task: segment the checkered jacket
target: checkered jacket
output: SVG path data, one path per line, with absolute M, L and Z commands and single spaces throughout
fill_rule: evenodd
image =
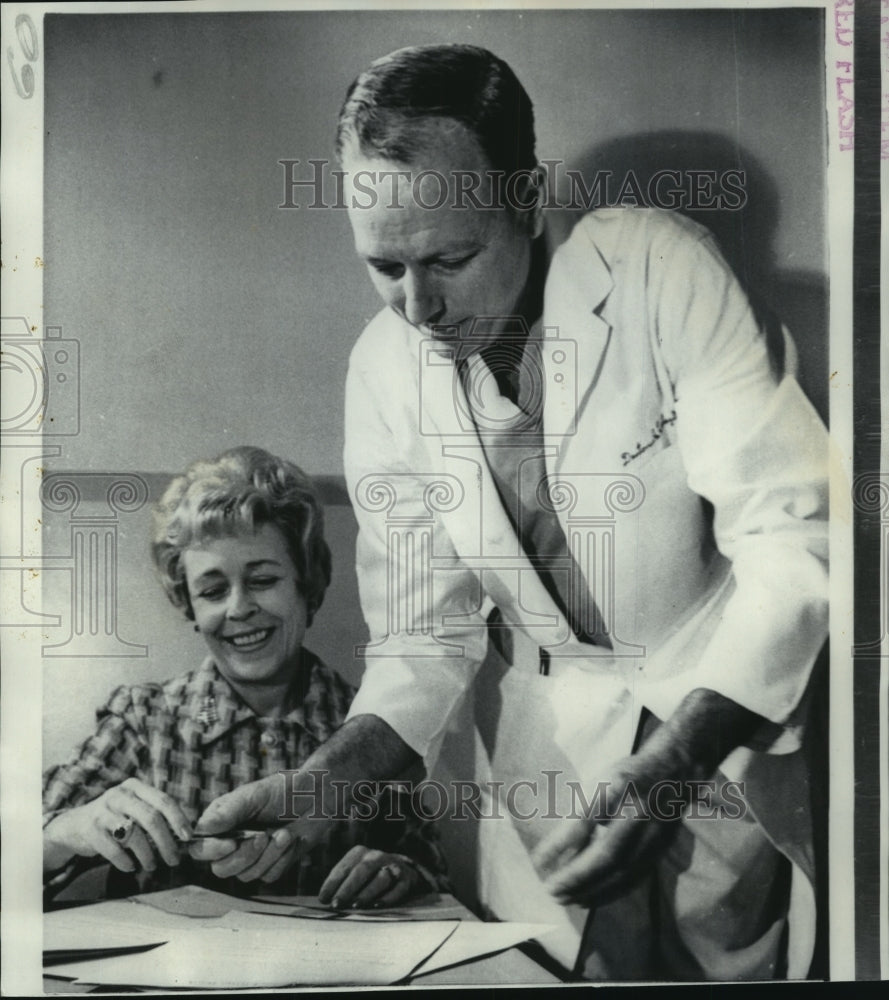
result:
M 193 823 L 215 798 L 241 785 L 285 769 L 298 769 L 343 723 L 355 690 L 311 652 L 303 650 L 300 671 L 302 696 L 293 710 L 278 718 L 261 718 L 241 700 L 208 657 L 199 669 L 166 682 L 117 687 L 97 714 L 97 728 L 68 761 L 44 772 L 43 789 L 44 826 L 60 812 L 87 803 L 126 779 L 134 776 L 173 797 Z M 337 822 L 329 838 L 317 847 L 275 887 L 279 891 L 315 895 L 331 867 L 357 842 L 410 857 L 437 889 L 446 890 L 445 866 L 434 825 L 419 819 L 404 800 L 394 812 L 405 818 L 386 820 L 387 807 L 372 822 Z M 231 892 L 270 891 L 266 885 L 216 879 L 206 865 L 186 858 L 177 868 L 140 876 L 141 891 L 194 882 Z

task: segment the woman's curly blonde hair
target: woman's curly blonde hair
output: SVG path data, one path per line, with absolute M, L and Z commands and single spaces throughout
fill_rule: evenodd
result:
M 173 605 L 184 611 L 187 618 L 194 619 L 182 561 L 183 550 L 208 539 L 230 536 L 271 524 L 281 531 L 298 574 L 298 587 L 307 604 L 309 624 L 322 602 L 331 578 L 331 556 L 323 533 L 323 510 L 312 481 L 299 467 L 258 447 L 244 446 L 228 450 L 211 460 L 197 460 L 181 475 L 176 477 L 153 507 L 151 554 L 164 589 Z

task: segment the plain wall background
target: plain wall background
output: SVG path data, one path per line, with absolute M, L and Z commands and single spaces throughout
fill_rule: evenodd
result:
M 824 273 L 823 206 L 823 106 L 820 10 L 581 12 L 577 11 L 160 15 L 48 16 L 46 22 L 46 321 L 81 343 L 81 432 L 65 448 L 65 467 L 173 471 L 198 456 L 249 440 L 292 457 L 312 473 L 341 473 L 343 387 L 349 351 L 364 324 L 380 307 L 366 275 L 354 255 L 346 213 L 338 210 L 279 210 L 284 191 L 282 159 L 331 158 L 335 119 L 349 82 L 374 58 L 402 45 L 460 39 L 488 46 L 512 64 L 536 105 L 539 156 L 581 164 L 592 146 L 653 131 L 674 130 L 717 136 L 762 163 L 779 193 L 772 247 L 762 247 L 776 272 Z
M 743 249 L 750 283 L 781 311 L 798 339 L 813 397 L 823 406 L 826 382 L 824 191 L 825 136 L 821 10 L 539 11 L 346 12 L 267 14 L 48 15 L 45 24 L 45 321 L 80 343 L 80 431 L 66 441 L 53 469 L 165 474 L 238 443 L 256 443 L 293 459 L 312 474 L 337 477 L 342 473 L 343 391 L 349 352 L 361 328 L 380 306 L 354 253 L 345 211 L 280 210 L 285 185 L 280 159 L 332 158 L 334 124 L 347 85 L 373 58 L 406 44 L 465 40 L 489 47 L 512 65 L 535 103 L 539 156 L 586 169 L 606 156 L 624 164 L 645 151 L 647 135 L 659 133 L 659 149 L 687 167 L 709 169 L 729 151 L 751 170 L 751 204 L 728 228 Z M 45 762 L 54 762 L 92 729 L 93 710 L 116 684 L 168 677 L 198 664 L 201 643 L 165 602 L 147 561 L 147 507 L 119 519 L 118 615 L 121 638 L 148 646 L 147 655 L 130 658 L 48 658 L 44 660 Z M 307 643 L 352 677 L 359 669 L 350 652 L 364 634 L 353 578 L 354 521 L 348 508 L 334 508 L 328 529 L 335 556 L 335 585 Z M 62 642 L 70 627 L 70 572 L 61 566 L 44 574 L 44 606 L 62 619 L 46 628 L 47 641 Z M 70 547 L 67 515 L 47 516 L 43 552 L 64 557 Z

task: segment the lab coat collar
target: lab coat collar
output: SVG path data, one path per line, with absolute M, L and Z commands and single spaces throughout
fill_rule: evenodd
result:
M 554 257 L 546 285 L 544 302 L 542 354 L 545 383 L 544 418 L 544 439 L 559 445 L 559 459 L 564 455 L 563 439 L 575 435 L 579 415 L 587 404 L 598 380 L 612 328 L 604 315 L 607 300 L 613 288 L 613 280 L 609 267 L 596 246 L 580 231 L 561 247 Z

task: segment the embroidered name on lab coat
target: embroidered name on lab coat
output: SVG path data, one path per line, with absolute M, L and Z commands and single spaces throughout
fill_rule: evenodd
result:
M 637 458 L 646 451 L 651 448 L 662 435 L 665 427 L 676 422 L 677 416 L 675 409 L 671 411 L 669 416 L 660 415 L 651 431 L 651 439 L 644 445 L 637 441 L 635 451 L 631 453 L 626 451 L 621 454 L 621 458 L 624 466 L 628 465 L 631 461 Z

